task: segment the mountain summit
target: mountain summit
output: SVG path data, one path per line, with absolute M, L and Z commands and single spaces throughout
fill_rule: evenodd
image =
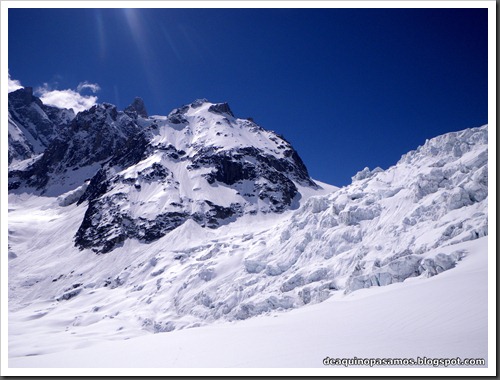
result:
M 149 117 L 148 116 L 144 102 L 142 98 L 138 97 L 136 97 L 132 103 L 127 107 L 123 110 L 127 113 L 134 113 L 134 112 L 139 116 L 145 118 Z
M 143 100 L 137 97 L 122 113 L 110 104 L 97 105 L 59 126 L 59 133 L 48 142 L 45 150 L 32 162 L 12 165 L 9 175 L 9 189 L 14 192 L 25 191 L 38 194 L 60 196 L 66 206 L 74 202 L 88 209 L 75 236 L 75 246 L 99 253 L 109 252 L 130 239 L 148 243 L 158 239 L 190 219 L 204 227 L 215 228 L 233 221 L 246 214 L 280 213 L 297 207 L 302 196 L 299 188 L 321 189 L 310 177 L 305 166 L 297 153 L 288 142 L 273 132 L 267 131 L 247 119 L 235 118 L 227 103 L 212 103 L 202 99 L 174 110 L 167 116 L 147 116 Z M 28 115 L 29 122 L 39 128 L 44 126 Z
M 63 126 L 70 122 L 75 116 L 73 111 L 69 109 L 60 109 L 56 107 L 44 105 L 40 99 L 33 95 L 33 89 L 30 87 L 25 87 L 9 93 L 8 98 L 8 159 L 9 165 L 16 161 L 26 160 L 44 152 L 49 145 L 62 133 Z

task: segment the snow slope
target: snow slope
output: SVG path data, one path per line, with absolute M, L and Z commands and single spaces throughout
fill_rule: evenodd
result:
M 487 261 L 487 237 L 447 247 L 438 251 L 448 254 L 457 248 L 466 252 L 466 256 L 457 267 L 431 278 L 417 278 L 391 286 L 366 289 L 345 295 L 338 293 L 325 302 L 284 313 L 275 312 L 245 321 L 219 323 L 208 326 L 171 332 L 167 334 L 148 335 L 127 340 L 108 341 L 111 322 L 100 327 L 94 341 L 76 337 L 69 332 L 64 332 L 64 319 L 71 319 L 71 313 L 62 311 L 59 322 L 51 324 L 51 336 L 41 328 L 11 348 L 15 353 L 8 362 L 11 368 L 114 368 L 113 375 L 132 374 L 129 369 L 121 371 L 115 368 L 164 368 L 154 374 L 170 374 L 173 368 L 212 367 L 216 368 L 293 367 L 324 367 L 323 358 L 418 358 L 487 358 Z M 53 340 L 66 349 L 52 353 L 41 342 Z M 326 367 L 322 372 L 307 372 L 322 374 L 339 374 L 338 369 L 342 367 Z M 17 317 L 17 322 L 11 320 L 11 329 L 16 330 L 23 324 Z M 467 368 L 460 368 L 459 373 L 466 374 Z

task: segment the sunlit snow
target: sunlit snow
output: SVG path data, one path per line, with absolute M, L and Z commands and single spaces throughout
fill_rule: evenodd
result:
M 230 112 L 212 112 L 211 107 L 226 107 L 202 100 L 167 116 L 139 117 L 137 123 L 150 131 L 151 154 L 132 165 L 108 169 L 118 178 L 105 194 L 133 219 L 151 219 L 185 201 L 193 210 L 208 201 L 224 207 L 243 203 L 245 212 L 210 229 L 190 218 L 158 239 L 149 242 L 128 238 L 105 254 L 75 247 L 75 236 L 87 212 L 88 201 L 79 202 L 102 163 L 97 161 L 51 177 L 44 192 L 37 193 L 23 187 L 9 193 L 9 367 L 322 367 L 325 356 L 354 357 L 455 357 L 487 358 L 488 126 L 437 136 L 408 154 L 387 170 L 367 168 L 354 175 L 352 185 L 341 188 L 319 183 L 317 187 L 295 181 L 299 194 L 288 209 L 274 213 L 262 199 L 252 203 L 245 197 L 256 185 L 247 180 L 228 186 L 205 180 L 210 171 L 203 167 L 188 170 L 189 161 L 174 159 L 163 153 L 171 147 L 191 158 L 202 148 L 227 151 L 248 147 L 259 147 L 259 152 L 281 158 L 286 156 L 275 134 L 262 129 L 250 121 L 233 117 Z M 112 120 L 108 106 L 98 106 L 110 127 L 119 130 L 130 118 L 122 113 Z M 169 182 L 141 180 L 157 163 L 168 170 Z M 39 157 L 12 162 L 11 169 L 23 170 Z M 14 122 L 8 124 L 14 138 L 23 134 Z M 107 223 L 105 208 L 91 217 Z

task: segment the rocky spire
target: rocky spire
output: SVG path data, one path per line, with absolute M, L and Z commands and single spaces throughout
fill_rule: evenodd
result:
M 131 104 L 123 110 L 127 113 L 134 113 L 134 112 L 139 116 L 146 118 L 148 117 L 148 116 L 144 102 L 142 98 L 138 97 L 136 97 Z
M 217 103 L 219 104 L 214 104 L 209 107 L 209 112 L 220 114 L 226 114 L 234 117 L 234 115 L 231 110 L 228 103 Z

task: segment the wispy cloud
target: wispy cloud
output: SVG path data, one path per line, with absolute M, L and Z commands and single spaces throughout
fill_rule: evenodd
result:
M 8 91 L 9 93 L 14 91 L 20 88 L 23 88 L 19 80 L 15 80 L 11 78 L 10 73 L 8 75 Z
M 77 90 L 79 93 L 86 89 L 88 89 L 94 93 L 98 92 L 100 90 L 100 86 L 98 84 L 94 83 L 90 83 L 86 81 L 85 82 L 81 82 L 77 87 Z
M 66 108 L 73 109 L 74 112 L 77 113 L 90 108 L 97 103 L 97 96 L 87 95 L 82 95 L 81 92 L 86 89 L 90 90 L 94 93 L 100 90 L 100 86 L 97 84 L 90 83 L 86 81 L 79 84 L 76 90 L 70 89 L 61 90 L 53 89 L 46 83 L 41 87 L 37 88 L 35 92 L 40 98 L 44 104 L 54 106 L 61 108 Z

